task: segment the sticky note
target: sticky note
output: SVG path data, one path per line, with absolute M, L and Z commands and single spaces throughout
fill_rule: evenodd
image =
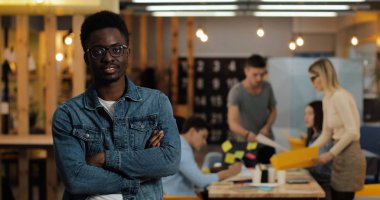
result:
M 284 170 L 292 168 L 302 168 L 314 166 L 314 162 L 312 162 L 312 159 L 318 157 L 318 147 L 307 147 L 309 148 L 305 148 L 277 154 L 273 155 L 270 160 L 273 167 L 278 170 Z
M 231 164 L 235 162 L 235 158 L 234 154 L 230 153 L 227 153 L 225 156 L 225 163 Z
M 247 150 L 253 150 L 257 148 L 257 143 L 255 142 L 249 142 L 247 145 Z
M 232 145 L 230 141 L 228 140 L 226 140 L 222 145 L 222 149 L 224 152 L 228 152 L 231 148 L 232 149 L 233 146 Z
M 251 160 L 255 160 L 256 158 L 256 156 L 254 154 L 250 153 L 246 153 L 245 157 Z
M 237 158 L 238 159 L 242 159 L 244 155 L 245 152 L 243 151 L 235 151 L 234 155 L 236 159 Z

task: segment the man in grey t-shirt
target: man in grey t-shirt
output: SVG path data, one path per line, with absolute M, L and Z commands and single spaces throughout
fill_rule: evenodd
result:
M 245 79 L 231 88 L 228 94 L 227 104 L 228 108 L 228 123 L 230 131 L 233 133 L 229 138 L 234 142 L 256 142 L 256 134 L 262 134 L 272 139 L 274 138 L 271 127 L 276 118 L 276 102 L 272 88 L 269 82 L 264 81 L 264 77 L 267 73 L 266 65 L 266 61 L 261 55 L 253 55 L 248 58 L 244 69 Z M 262 145 L 259 145 L 258 150 L 258 162 L 263 163 L 269 163 L 269 159 L 275 152 L 274 148 Z

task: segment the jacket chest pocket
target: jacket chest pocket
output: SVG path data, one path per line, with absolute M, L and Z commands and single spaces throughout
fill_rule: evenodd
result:
M 82 145 L 86 152 L 86 156 L 89 156 L 104 151 L 103 143 L 103 139 L 101 131 L 91 130 L 92 129 L 79 128 L 75 128 L 73 131 L 73 135 L 77 137 L 80 141 Z
M 144 149 L 149 138 L 153 132 L 153 130 L 156 130 L 158 125 L 157 119 L 157 115 L 149 115 L 147 116 L 128 118 L 129 127 L 131 131 L 130 138 L 131 136 L 130 141 L 134 144 L 132 144 L 134 149 Z

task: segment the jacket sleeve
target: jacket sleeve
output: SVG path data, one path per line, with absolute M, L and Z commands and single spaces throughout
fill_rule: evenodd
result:
M 137 150 L 105 150 L 105 166 L 120 172 L 130 177 L 144 177 L 155 178 L 167 176 L 175 174 L 179 170 L 180 152 L 180 140 L 178 131 L 169 99 L 164 94 L 160 93 L 158 98 L 159 104 L 159 125 L 165 133 L 160 142 L 160 147 Z M 146 170 L 148 166 L 149 170 Z
M 68 192 L 72 194 L 89 194 L 87 195 L 96 194 L 108 194 L 125 192 L 130 193 L 136 193 L 139 187 L 139 180 L 128 179 L 110 171 L 105 170 L 101 168 L 93 166 L 87 164 L 85 159 L 86 157 L 85 152 L 79 140 L 72 135 L 73 126 L 72 125 L 69 111 L 64 106 L 60 106 L 56 111 L 53 118 L 52 128 L 55 152 L 56 161 L 59 174 Z

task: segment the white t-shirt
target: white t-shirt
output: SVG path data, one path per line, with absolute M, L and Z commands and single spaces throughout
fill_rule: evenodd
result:
M 85 199 L 88 200 L 123 200 L 123 198 L 121 194 L 108 194 L 106 195 L 97 195 L 91 196 Z M 102 105 L 110 115 L 113 120 L 114 117 L 115 109 L 115 105 L 116 101 L 106 101 L 100 98 L 98 98 L 100 102 Z

